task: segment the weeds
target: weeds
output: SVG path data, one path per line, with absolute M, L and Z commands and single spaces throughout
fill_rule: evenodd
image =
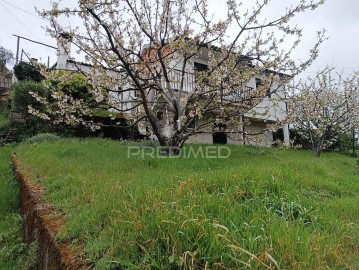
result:
M 312 224 L 318 222 L 318 217 L 315 210 L 311 207 L 308 209 L 299 202 L 294 201 L 290 201 L 286 195 L 284 198 L 274 195 L 270 194 L 264 198 L 265 206 L 268 210 L 272 211 L 282 218 L 287 221 L 301 221 L 305 224 Z
M 37 247 L 36 243 L 32 243 L 31 245 L 25 244 L 23 241 L 24 230 L 23 229 L 23 220 L 19 213 L 19 203 L 18 188 L 16 184 L 11 170 L 10 155 L 12 148 L 8 147 L 0 147 L 0 244 L 1 242 L 0 251 L 0 269 L 25 269 L 23 270 L 33 269 L 36 263 Z
M 13 214 L 8 216 L 2 221 L 10 227 L 4 232 L 0 233 L 0 241 L 2 245 L 0 250 L 2 263 L 6 265 L 10 262 L 14 262 L 14 268 L 21 269 L 25 270 L 34 268 L 37 262 L 37 258 L 38 246 L 36 242 L 33 242 L 29 245 L 23 242 L 23 221 L 22 217 L 18 214 Z
M 48 142 L 52 142 L 56 141 L 60 139 L 60 137 L 54 134 L 48 133 L 41 133 L 39 134 L 38 134 L 25 140 L 24 139 L 24 143 L 39 143 Z
M 231 146 L 232 156 L 224 160 L 184 159 L 128 158 L 126 144 L 102 140 L 63 140 L 50 143 L 20 145 L 16 150 L 22 169 L 45 187 L 46 199 L 64 214 L 66 222 L 58 237 L 64 241 L 72 241 L 74 246 L 86 253 L 96 269 L 294 269 L 330 269 L 346 265 L 351 269 L 355 269 L 359 240 L 359 182 L 353 172 L 354 160 L 334 153 L 323 153 L 321 159 L 316 159 L 308 151 L 285 150 L 270 150 L 264 154 L 251 154 L 255 148 Z M 319 196 L 307 196 L 307 191 L 325 190 L 341 196 L 328 196 L 322 201 Z M 337 163 L 344 164 L 339 168 Z

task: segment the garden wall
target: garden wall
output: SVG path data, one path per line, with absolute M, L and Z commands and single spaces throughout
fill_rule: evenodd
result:
M 82 257 L 70 250 L 69 245 L 71 243 L 60 243 L 56 241 L 55 237 L 63 221 L 56 212 L 50 205 L 46 204 L 42 196 L 42 189 L 31 183 L 30 179 L 24 172 L 20 171 L 18 162 L 14 154 L 12 158 L 14 170 L 20 189 L 20 209 L 21 213 L 24 217 L 25 236 L 25 240 L 28 244 L 36 240 L 39 248 L 38 251 L 38 258 L 37 269 L 42 270 L 80 270 L 91 269 L 91 267 L 87 265 Z

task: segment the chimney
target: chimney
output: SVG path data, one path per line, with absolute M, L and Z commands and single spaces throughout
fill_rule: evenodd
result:
M 66 69 L 66 65 L 68 60 L 69 60 L 71 51 L 71 35 L 67 33 L 61 33 L 58 37 L 58 44 L 57 42 L 58 49 L 57 56 L 58 54 L 57 67 L 59 69 Z

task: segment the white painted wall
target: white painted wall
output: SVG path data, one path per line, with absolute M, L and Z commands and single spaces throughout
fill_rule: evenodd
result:
M 264 120 L 269 121 L 282 121 L 286 118 L 286 114 L 285 93 L 283 87 L 284 86 L 280 86 L 279 81 L 273 83 L 271 90 L 276 90 L 276 93 L 271 95 L 271 98 L 264 98 L 262 102 L 255 107 L 252 112 L 246 113 L 245 116 L 246 117 Z M 205 49 L 202 49 L 198 55 L 194 57 L 192 63 L 187 63 L 185 70 L 190 73 L 194 80 L 194 61 L 201 64 L 208 65 L 208 55 Z M 263 79 L 269 75 L 261 74 L 257 74 L 259 75 L 251 79 L 247 85 L 249 87 L 256 88 L 256 78 Z M 183 63 L 177 63 L 173 61 L 170 65 L 174 68 L 181 70 L 183 66 Z
M 286 106 L 284 102 L 285 95 L 282 87 L 278 88 L 278 83 L 273 83 L 273 89 L 279 88 L 274 95 L 273 93 L 271 98 L 266 98 L 251 112 L 244 114 L 244 117 L 252 119 L 250 126 L 244 126 L 245 131 L 252 133 L 259 132 L 263 129 L 267 121 L 271 121 L 284 120 L 286 117 Z M 70 61 L 70 55 L 67 53 L 71 51 L 71 47 L 70 43 L 67 44 L 62 42 L 58 42 L 59 51 L 57 68 L 75 71 L 80 71 L 91 74 L 93 71 L 93 67 L 80 63 L 73 63 Z M 263 135 L 257 136 L 257 138 L 245 138 L 244 143 L 241 133 L 231 133 L 228 137 L 228 143 L 233 144 L 240 144 L 271 145 L 273 138 L 273 133 L 268 131 Z M 194 62 L 208 65 L 208 55 L 204 49 L 191 62 L 187 63 L 185 69 L 189 74 L 188 76 L 194 80 Z M 213 143 L 212 130 L 208 130 L 208 133 L 199 134 L 191 137 L 186 143 L 205 143 L 209 144 Z M 134 92 L 128 92 L 124 93 L 111 93 L 112 99 L 127 100 L 134 96 Z M 170 65 L 171 66 L 176 69 L 181 70 L 183 66 L 183 62 L 178 62 L 172 61 Z M 253 78 L 248 84 L 249 87 L 256 88 L 256 78 Z M 123 104 L 121 109 L 130 109 L 135 103 Z M 119 77 L 118 73 L 109 70 L 108 73 L 111 77 Z M 232 127 L 227 127 L 227 130 L 239 130 L 240 127 Z M 259 74 L 257 77 L 263 80 L 263 76 Z M 266 115 L 262 115 L 265 111 L 269 111 Z M 125 112 L 130 115 L 131 111 Z M 186 95 L 186 93 L 181 93 L 182 95 Z M 117 85 L 114 89 L 118 89 Z

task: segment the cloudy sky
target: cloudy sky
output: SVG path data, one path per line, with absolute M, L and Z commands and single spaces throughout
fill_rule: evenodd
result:
M 329 39 L 322 45 L 319 56 L 315 63 L 306 72 L 307 76 L 311 74 L 316 70 L 328 64 L 337 66 L 339 70 L 349 73 L 354 69 L 359 69 L 359 15 L 358 17 L 359 4 L 359 0 L 327 0 L 327 2 L 316 10 L 299 15 L 294 21 L 299 27 L 304 29 L 303 36 L 303 41 L 301 47 L 296 51 L 295 56 L 298 59 L 305 57 L 308 50 L 314 43 L 317 31 L 326 28 Z M 36 15 L 35 7 L 41 10 L 50 8 L 50 0 L 0 0 L 0 45 L 11 50 L 15 55 L 17 39 L 12 35 L 14 34 L 54 46 L 56 46 L 56 41 L 48 36 L 43 28 L 47 23 Z M 20 53 L 22 48 L 30 57 L 38 58 L 47 63 L 48 55 L 52 64 L 56 61 L 56 50 L 38 45 L 22 40 L 20 44 Z M 264 15 L 268 17 L 281 11 L 291 1 L 285 0 L 273 0 L 273 4 L 266 10 Z M 211 10 L 220 15 L 226 11 L 223 8 L 224 4 L 224 0 L 210 0 Z M 64 0 L 72 2 L 75 0 Z

